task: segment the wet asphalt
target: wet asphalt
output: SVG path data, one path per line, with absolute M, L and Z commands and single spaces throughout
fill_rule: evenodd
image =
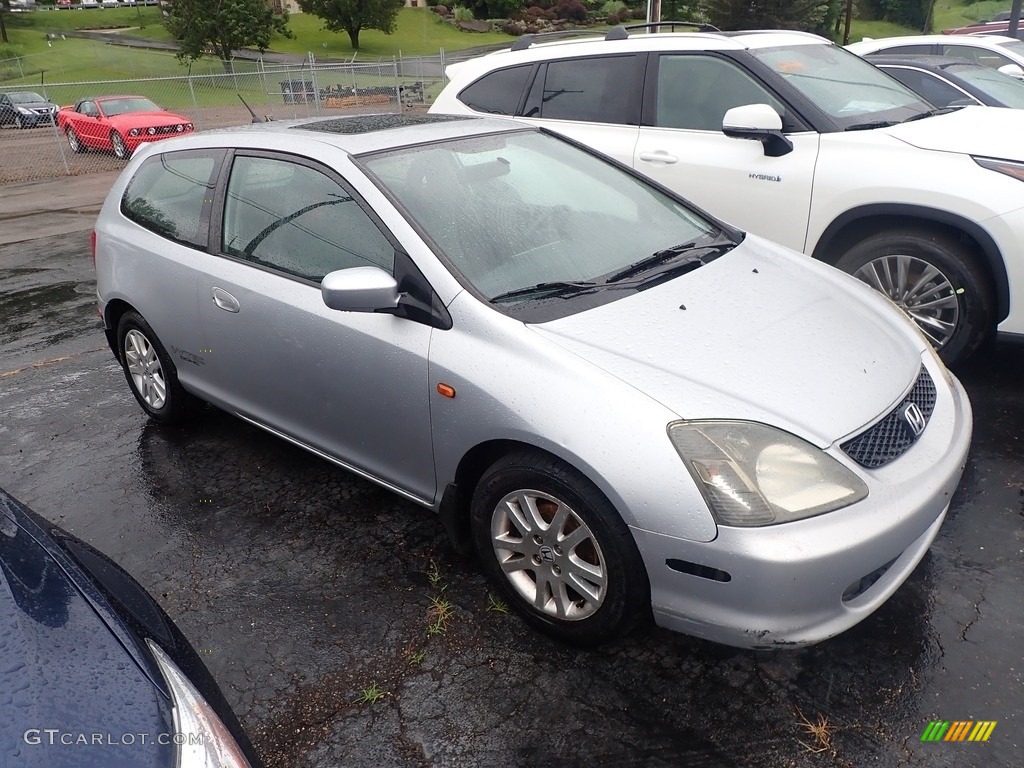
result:
M 69 218 L 45 214 L 18 230 L 0 215 L 0 487 L 116 559 L 152 592 L 201 653 L 269 766 L 722 766 L 1020 766 L 1024 747 L 1024 346 L 995 343 L 958 371 L 973 400 L 976 429 L 966 473 L 938 539 L 908 582 L 871 618 L 835 639 L 799 651 L 745 652 L 647 627 L 616 643 L 585 652 L 545 639 L 496 604 L 475 564 L 452 553 L 438 520 L 418 507 L 211 407 L 192 427 L 165 428 L 146 421 L 107 346 L 97 316 L 87 230 L 67 232 Z M 998 721 L 987 743 L 921 743 L 920 736 L 931 720 Z

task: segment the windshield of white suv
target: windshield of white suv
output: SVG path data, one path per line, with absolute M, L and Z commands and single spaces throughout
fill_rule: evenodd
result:
M 377 154 L 363 158 L 363 165 L 409 213 L 457 272 L 486 298 L 500 305 L 608 291 L 619 293 L 667 272 L 674 275 L 700 266 L 736 244 L 719 226 L 703 219 L 668 195 L 610 163 L 554 137 L 533 131 L 479 136 Z
M 872 128 L 896 124 L 929 112 L 934 108 L 896 80 L 851 52 L 834 45 L 816 44 L 753 49 L 749 52 L 770 67 L 830 117 L 839 129 L 848 130 Z

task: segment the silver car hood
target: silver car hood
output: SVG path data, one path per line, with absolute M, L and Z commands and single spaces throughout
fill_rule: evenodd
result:
M 968 106 L 950 113 L 913 121 L 882 129 L 886 133 L 915 147 L 923 149 L 1014 160 L 1024 160 L 1024 152 L 1020 138 L 1024 131 L 1024 111 L 1013 109 L 999 109 L 977 106 Z
M 749 235 L 746 242 L 725 256 L 675 280 L 596 308 L 554 321 L 530 326 L 534 331 L 648 395 L 685 419 L 732 418 L 771 423 L 823 447 L 860 429 L 893 407 L 912 385 L 920 367 L 923 344 L 886 300 L 842 273 Z

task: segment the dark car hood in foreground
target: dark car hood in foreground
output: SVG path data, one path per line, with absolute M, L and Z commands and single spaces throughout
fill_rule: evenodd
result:
M 80 588 L 68 576 L 66 556 L 40 543 L 39 528 L 14 501 L 0 492 L 0 765 L 48 768 L 95 766 L 109 768 L 175 765 L 175 747 L 156 743 L 159 734 L 173 734 L 170 702 L 138 664 Z

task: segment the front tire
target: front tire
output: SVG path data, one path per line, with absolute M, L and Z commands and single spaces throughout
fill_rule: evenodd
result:
M 69 127 L 66 130 L 66 134 L 70 149 L 75 153 L 85 153 L 85 147 L 80 140 L 73 128 Z
M 626 524 L 597 487 L 577 470 L 550 456 L 534 451 L 520 451 L 502 458 L 488 469 L 474 491 L 471 508 L 471 525 L 474 544 L 486 575 L 515 609 L 532 625 L 563 641 L 579 645 L 592 645 L 627 634 L 650 610 L 649 584 L 642 559 Z
M 889 298 L 908 314 L 949 365 L 961 362 L 972 354 L 991 333 L 994 322 L 994 293 L 989 275 L 978 263 L 973 252 L 953 236 L 924 229 L 907 228 L 891 230 L 873 235 L 850 248 L 836 263 L 837 267 L 857 277 Z
M 201 401 L 184 390 L 179 381 L 174 364 L 153 330 L 143 317 L 133 310 L 123 314 L 118 326 L 119 355 L 124 373 L 132 393 L 140 405 L 153 420 L 165 424 L 178 423 L 193 417 L 201 406 Z
M 116 131 L 112 131 L 110 135 L 110 140 L 114 156 L 121 160 L 127 159 L 128 155 L 128 151 L 125 143 L 122 137 Z

